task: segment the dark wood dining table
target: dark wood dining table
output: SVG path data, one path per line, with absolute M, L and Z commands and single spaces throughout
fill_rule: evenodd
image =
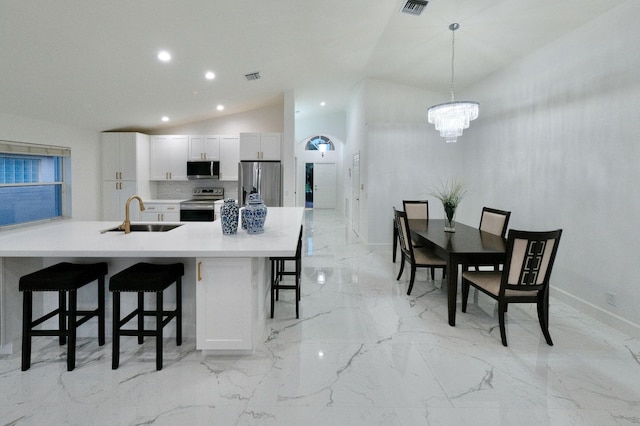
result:
M 425 220 L 413 219 L 409 221 L 410 231 L 420 243 L 433 248 L 437 256 L 447 261 L 446 275 L 447 281 L 448 309 L 449 326 L 455 326 L 457 295 L 458 269 L 461 265 L 464 271 L 468 265 L 488 265 L 504 263 L 506 240 L 500 236 L 482 231 L 477 228 L 455 222 L 455 232 L 444 232 L 444 219 L 431 219 Z

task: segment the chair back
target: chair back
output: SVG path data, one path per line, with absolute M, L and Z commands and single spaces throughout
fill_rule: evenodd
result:
M 425 220 L 429 218 L 428 209 L 428 200 L 403 200 L 403 207 L 405 212 L 408 219 L 425 219 Z
M 491 208 L 487 207 L 483 207 L 479 229 L 482 231 L 497 235 L 499 235 L 504 238 L 507 228 L 511 212 Z
M 549 280 L 562 233 L 561 229 L 553 231 L 543 232 L 533 232 L 510 230 L 508 235 L 505 264 L 501 281 L 500 296 L 504 297 L 506 290 L 527 290 L 536 291 L 541 290 L 548 286 Z
M 400 210 L 396 210 L 394 206 L 394 218 L 399 238 L 401 251 L 412 258 L 413 258 L 413 253 L 411 241 L 409 233 L 409 228 L 407 216 L 406 212 Z

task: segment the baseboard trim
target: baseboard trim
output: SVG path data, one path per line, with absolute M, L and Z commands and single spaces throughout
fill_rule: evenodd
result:
M 551 287 L 551 296 L 570 306 L 575 308 L 583 313 L 592 317 L 636 339 L 640 339 L 640 325 L 636 324 L 621 317 L 605 310 L 561 289 L 555 287 Z

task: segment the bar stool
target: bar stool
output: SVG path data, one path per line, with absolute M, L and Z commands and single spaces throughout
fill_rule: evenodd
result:
M 19 281 L 19 290 L 23 292 L 22 360 L 21 368 L 23 372 L 31 367 L 31 336 L 59 336 L 59 345 L 64 345 L 68 337 L 67 358 L 67 370 L 72 371 L 75 367 L 76 337 L 76 329 L 90 319 L 98 316 L 98 342 L 100 347 L 105 344 L 105 279 L 108 269 L 107 263 L 103 262 L 91 264 L 77 264 L 66 262 L 62 262 L 21 277 Z M 34 320 L 32 319 L 33 311 L 33 292 L 58 291 L 58 308 Z M 77 290 L 82 287 L 96 280 L 98 289 L 98 307 L 94 310 L 77 310 Z M 58 314 L 58 329 L 34 329 L 39 325 Z M 68 295 L 68 310 L 67 307 L 67 293 Z
M 288 289 L 296 291 L 296 318 L 299 318 L 299 303 L 301 295 L 301 253 L 302 243 L 303 227 L 301 224 L 299 235 L 295 257 L 270 257 L 271 265 L 271 318 L 274 318 L 274 310 L 275 300 L 279 300 L 279 290 L 286 290 Z M 284 276 L 294 276 L 295 284 L 282 284 L 282 280 Z M 286 261 L 290 261 L 294 262 L 294 271 L 286 271 Z
M 119 365 L 119 356 L 120 336 L 138 336 L 138 344 L 142 344 L 144 336 L 156 336 L 156 369 L 161 371 L 163 362 L 162 357 L 163 329 L 174 317 L 176 321 L 176 342 L 179 347 L 182 342 L 182 327 L 181 278 L 184 274 L 184 265 L 180 263 L 162 265 L 140 262 L 118 273 L 110 278 L 109 289 L 113 295 L 113 342 L 112 369 L 117 369 Z M 138 292 L 137 308 L 121 320 L 120 315 L 120 296 L 121 292 Z M 176 309 L 171 311 L 165 311 L 163 307 L 163 291 L 175 282 L 176 286 Z M 144 292 L 156 292 L 156 303 L 155 310 L 144 310 Z M 156 318 L 156 326 L 154 330 L 145 330 L 144 325 L 144 316 L 152 316 Z M 122 329 L 133 318 L 137 318 L 137 329 Z

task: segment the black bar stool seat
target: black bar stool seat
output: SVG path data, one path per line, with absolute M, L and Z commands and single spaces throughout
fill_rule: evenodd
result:
M 184 267 L 183 263 L 167 264 L 152 264 L 140 262 L 118 273 L 110 278 L 109 289 L 113 294 L 113 346 L 112 369 L 117 369 L 119 365 L 119 346 L 120 336 L 137 336 L 139 345 L 143 343 L 144 336 L 156 336 L 156 370 L 162 370 L 162 349 L 163 329 L 172 319 L 176 318 L 176 342 L 179 347 L 182 342 L 182 329 L 181 278 L 184 274 Z M 120 317 L 120 296 L 121 292 L 138 292 L 138 307 L 122 319 Z M 163 291 L 175 282 L 176 285 L 176 310 L 165 311 L 163 307 Z M 156 292 L 156 305 L 155 310 L 144 310 L 144 292 Z M 144 316 L 152 316 L 156 318 L 156 330 L 144 330 Z M 133 318 L 137 318 L 137 329 L 122 329 Z
M 98 316 L 98 338 L 100 347 L 105 344 L 105 277 L 108 272 L 107 263 L 81 264 L 62 262 L 21 277 L 19 281 L 19 290 L 23 292 L 22 370 L 29 370 L 31 363 L 31 336 L 59 336 L 60 345 L 64 345 L 68 337 L 67 362 L 67 370 L 72 371 L 75 367 L 76 329 L 90 319 Z M 58 292 L 59 304 L 58 308 L 34 320 L 32 319 L 33 311 L 33 292 L 52 291 Z M 98 281 L 98 307 L 94 310 L 77 310 L 77 290 L 82 287 L 96 280 Z M 39 325 L 58 314 L 58 329 L 34 329 Z M 67 294 L 68 296 L 68 310 L 67 307 Z

